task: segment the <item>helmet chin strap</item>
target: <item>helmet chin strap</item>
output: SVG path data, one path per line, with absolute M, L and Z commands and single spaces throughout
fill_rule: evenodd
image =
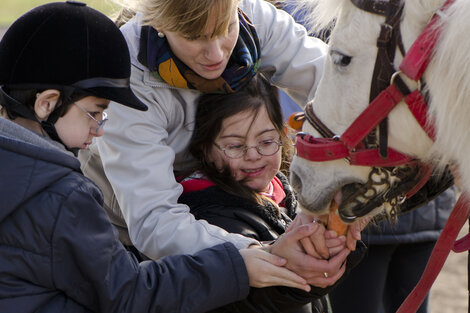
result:
M 44 131 L 48 134 L 51 139 L 63 145 L 67 150 L 71 151 L 75 154 L 76 153 L 75 149 L 69 149 L 63 142 L 60 138 L 55 127 L 55 124 L 60 116 L 62 110 L 60 109 L 61 103 L 59 103 L 54 110 L 48 117 L 46 121 L 39 121 L 36 117 L 33 110 L 29 108 L 6 93 L 3 86 L 0 86 L 0 103 L 6 108 L 14 112 L 22 117 L 39 123 Z M 62 95 L 62 99 L 69 99 L 72 94 L 74 89 L 70 87 L 64 86 L 61 91 Z
M 59 117 L 60 113 L 61 110 L 57 109 L 51 114 L 47 120 L 40 123 L 43 130 L 48 134 L 51 139 L 63 145 L 65 149 L 71 152 L 76 156 L 78 156 L 78 154 L 79 148 L 69 148 L 60 138 L 55 127 L 55 123 Z M 52 115 L 56 115 L 53 118 Z
M 66 147 L 67 148 L 60 138 L 55 127 L 55 124 L 58 119 L 60 114 L 60 110 L 56 109 L 51 113 L 46 121 L 44 121 L 40 122 L 41 126 L 46 133 L 48 134 L 51 139 L 60 143 Z

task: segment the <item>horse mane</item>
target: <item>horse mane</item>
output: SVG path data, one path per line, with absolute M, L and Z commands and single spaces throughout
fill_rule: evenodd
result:
M 466 161 L 470 153 L 470 130 L 468 126 L 470 119 L 470 59 L 468 55 L 470 51 L 470 42 L 467 32 L 470 28 L 470 2 L 465 0 L 457 0 L 444 14 L 438 27 L 441 29 L 439 38 L 437 42 L 429 65 L 425 74 L 425 79 L 430 97 L 430 115 L 434 120 L 437 132 L 436 141 L 431 150 L 429 157 L 443 165 L 450 162 L 456 163 L 463 180 L 463 186 L 470 186 L 470 162 Z
M 305 15 L 304 21 L 307 26 L 307 29 L 312 29 L 317 32 L 326 28 L 331 27 L 331 22 L 337 18 L 343 9 L 352 8 L 352 6 L 345 4 L 351 0 L 284 0 L 296 7 L 293 13 L 303 12 Z M 409 21 L 418 25 L 425 25 L 428 21 L 429 16 L 434 12 L 436 8 L 440 6 L 444 0 L 412 0 L 407 7 L 408 14 L 414 18 L 409 20 Z M 390 1 L 388 0 L 375 0 L 378 1 Z M 400 1 L 403 2 L 407 2 L 404 0 Z
M 322 0 L 286 0 L 290 3 L 296 8 L 293 13 L 295 14 L 299 12 L 304 15 L 304 21 L 306 28 L 312 30 L 312 32 L 317 33 L 321 31 L 329 28 L 332 26 L 331 22 L 338 16 L 341 11 L 345 2 L 350 0 L 328 0 L 326 1 Z

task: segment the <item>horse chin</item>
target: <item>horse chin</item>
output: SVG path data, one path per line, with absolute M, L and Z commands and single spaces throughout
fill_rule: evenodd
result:
M 318 216 L 329 213 L 333 199 L 339 207 L 338 213 L 344 222 L 351 223 L 359 216 L 357 213 L 359 207 L 367 202 L 367 200 L 363 200 L 352 202 L 356 197 L 359 198 L 360 191 L 369 190 L 364 187 L 370 174 L 373 169 L 362 167 L 354 167 L 347 165 L 342 161 L 329 163 L 329 164 L 309 162 L 300 158 L 294 158 L 290 170 L 290 182 L 292 187 L 297 192 L 299 205 L 302 210 L 308 214 Z
M 319 216 L 328 213 L 328 210 L 333 197 L 332 197 L 330 193 L 324 193 L 326 196 L 316 198 L 315 204 L 311 202 L 301 195 L 299 195 L 298 201 L 300 209 L 309 215 Z
M 386 209 L 392 207 L 388 202 L 383 202 L 383 198 L 387 191 L 376 195 L 373 199 L 367 199 L 357 196 L 358 189 L 360 191 L 365 184 L 357 183 L 344 184 L 336 193 L 328 193 L 316 201 L 314 205 L 306 203 L 300 196 L 299 201 L 299 207 L 307 214 L 317 216 L 328 214 L 333 201 L 335 201 L 339 207 L 338 212 L 339 216 L 344 223 L 353 223 L 356 219 L 368 216 L 372 217 L 385 212 L 389 210 Z
M 328 214 L 333 205 L 333 200 L 338 206 L 338 213 L 343 222 L 348 223 L 352 223 L 357 217 L 361 217 L 364 215 L 357 214 L 358 210 L 362 212 L 361 208 L 365 203 L 360 203 L 356 201 L 356 205 L 352 205 L 356 194 L 356 190 L 359 190 L 364 184 L 358 182 L 348 183 L 346 182 L 343 186 L 330 187 L 332 186 L 327 187 L 321 191 L 318 197 L 316 197 L 313 203 L 312 199 L 308 199 L 300 194 L 298 200 L 300 208 L 306 213 L 310 215 L 321 216 L 319 215 Z

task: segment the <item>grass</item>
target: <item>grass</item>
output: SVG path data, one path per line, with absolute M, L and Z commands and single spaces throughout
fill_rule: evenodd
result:
M 55 1 L 47 0 L 0 0 L 0 27 L 6 27 L 24 13 L 33 8 L 39 5 L 52 2 L 60 2 L 64 0 L 53 0 Z M 81 0 L 81 2 L 84 2 L 91 7 L 100 11 L 108 15 L 114 12 L 115 8 L 108 0 Z

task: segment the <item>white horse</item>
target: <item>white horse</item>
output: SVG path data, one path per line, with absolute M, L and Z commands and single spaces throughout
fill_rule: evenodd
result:
M 401 18 L 393 31 L 400 29 L 404 52 L 397 47 L 393 63 L 397 70 L 402 58 L 436 12 L 440 16 L 437 26 L 440 30 L 429 64 L 422 78 L 425 83 L 424 89 L 428 94 L 428 121 L 432 121 L 435 131 L 434 142 L 417 121 L 403 100 L 388 115 L 388 147 L 415 159 L 430 163 L 441 169 L 447 164 L 454 164 L 458 169 L 464 191 L 469 191 L 470 187 L 470 39 L 470 0 L 457 0 L 444 10 L 439 11 L 445 0 L 403 0 L 398 3 L 403 6 Z M 308 17 L 318 29 L 323 29 L 334 17 L 335 23 L 329 42 L 329 54 L 326 61 L 324 73 L 312 104 L 314 113 L 334 135 L 341 136 L 370 103 L 369 95 L 377 52 L 377 39 L 385 20 L 384 16 L 366 11 L 357 7 L 358 3 L 380 8 L 393 0 L 308 0 L 313 13 Z M 338 203 L 343 201 L 372 178 L 381 179 L 385 174 L 381 172 L 371 173 L 374 166 L 353 166 L 347 158 L 333 159 L 322 162 L 312 161 L 296 155 L 291 165 L 291 183 L 299 194 L 300 204 L 305 210 L 317 215 L 326 213 L 333 197 Z M 392 178 L 385 184 L 376 186 L 375 193 L 382 197 L 391 191 L 398 178 Z M 343 221 L 354 220 L 355 216 L 351 207 L 343 204 L 340 208 Z M 411 91 L 419 87 L 417 82 L 398 72 L 393 78 L 399 77 Z M 318 130 L 305 121 L 301 131 L 315 137 L 322 137 Z M 379 201 L 379 207 L 368 214 L 373 215 L 384 209 L 390 211 L 393 206 L 388 202 Z M 370 200 L 367 196 L 359 200 L 363 204 Z

